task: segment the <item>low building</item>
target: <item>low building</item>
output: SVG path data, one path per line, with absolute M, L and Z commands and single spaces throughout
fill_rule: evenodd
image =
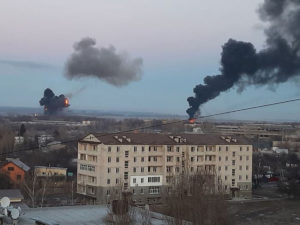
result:
M 4 197 L 8 197 L 9 198 L 11 203 L 20 203 L 24 200 L 24 196 L 21 193 L 19 189 L 0 189 L 0 199 Z
M 7 157 L 6 162 L 3 163 L 0 169 L 0 173 L 3 173 L 9 176 L 10 180 L 15 184 L 19 184 L 23 182 L 26 172 L 30 171 L 30 167 L 25 164 L 18 159 L 8 158 Z
M 161 201 L 163 190 L 172 184 L 173 179 L 183 174 L 185 175 L 194 174 L 199 171 L 203 171 L 213 173 L 221 179 L 225 192 L 235 197 L 250 197 L 252 190 L 252 145 L 243 137 L 238 137 L 199 134 L 182 134 L 178 135 L 145 133 L 128 133 L 124 134 L 89 134 L 78 142 L 77 193 L 94 202 L 106 203 L 111 201 L 115 192 L 119 190 L 126 192 L 132 192 L 133 200 L 140 204 L 144 203 L 153 204 Z
M 35 165 L 34 171 L 36 176 L 41 177 L 66 177 L 67 175 L 67 168 L 54 167 L 36 166 Z

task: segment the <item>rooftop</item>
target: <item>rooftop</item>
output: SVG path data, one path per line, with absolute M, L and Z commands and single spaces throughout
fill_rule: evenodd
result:
M 28 166 L 24 163 L 18 159 L 10 158 L 6 158 L 7 162 L 11 162 L 18 166 L 18 167 L 22 169 L 26 172 L 30 170 L 30 167 Z
M 220 135 L 200 134 L 168 134 L 146 133 L 127 133 L 109 134 L 102 133 L 98 134 L 90 134 L 80 140 L 80 142 L 95 143 L 102 143 L 106 145 L 250 145 L 250 142 L 246 138 L 239 136 L 224 136 Z
M 56 207 L 43 208 L 25 209 L 23 211 L 25 214 L 21 216 L 18 225 L 33 225 L 35 224 L 32 218 L 37 218 L 49 221 L 54 222 L 61 225 L 72 225 L 76 224 L 93 225 L 97 224 L 98 225 L 104 225 L 103 219 L 104 219 L 107 212 L 107 207 L 103 205 L 95 205 L 91 206 L 78 206 Z M 160 219 L 156 219 L 152 218 L 152 225 L 161 225 L 165 223 Z M 140 224 L 139 221 L 139 215 L 137 212 L 136 217 L 137 221 L 136 224 Z M 155 218 L 159 218 L 159 215 L 155 214 Z

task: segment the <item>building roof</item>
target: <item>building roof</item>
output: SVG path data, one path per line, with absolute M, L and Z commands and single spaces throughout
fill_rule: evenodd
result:
M 14 164 L 25 171 L 26 172 L 30 170 L 30 167 L 28 166 L 24 163 L 18 159 L 10 158 L 6 158 L 7 161 L 12 163 Z
M 4 197 L 8 197 L 11 201 L 12 202 L 20 201 L 24 199 L 24 198 L 19 189 L 0 189 L 0 199 Z
M 127 133 L 109 134 L 101 133 L 99 134 L 90 134 L 80 140 L 80 142 L 95 143 L 102 143 L 106 145 L 250 145 L 250 143 L 245 137 L 239 136 L 235 136 L 203 134 L 168 134 L 146 133 Z
M 24 209 L 25 214 L 20 217 L 18 224 L 21 225 L 34 225 L 35 223 L 33 219 L 38 217 L 38 219 L 62 225 L 70 225 L 77 224 L 92 225 L 96 224 L 103 225 L 107 224 L 104 221 L 108 209 L 107 206 L 101 205 L 95 205 L 93 206 L 76 206 L 56 207 L 32 208 L 28 209 Z M 164 217 L 160 214 L 155 213 L 155 218 L 151 217 L 151 223 L 154 225 L 161 225 L 165 224 Z M 138 212 L 139 209 L 137 209 L 137 213 L 135 213 L 136 220 L 137 220 L 136 224 L 142 224 L 141 220 L 141 216 Z
M 48 169 L 56 169 L 67 170 L 67 168 L 59 167 L 55 167 L 41 166 L 36 166 L 33 168 L 37 168 Z

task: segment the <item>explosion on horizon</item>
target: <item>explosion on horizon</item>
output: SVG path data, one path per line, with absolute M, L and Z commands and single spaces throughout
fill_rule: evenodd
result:
M 207 76 L 204 79 L 204 84 L 197 85 L 194 89 L 195 96 L 187 98 L 190 108 L 186 109 L 190 119 L 195 118 L 195 113 L 199 111 L 199 107 L 203 104 L 217 97 L 223 92 L 228 90 L 234 87 L 238 87 L 238 92 L 242 92 L 247 86 L 254 85 L 260 86 L 267 85 L 272 86 L 289 81 L 300 74 L 300 29 L 300 1 L 296 0 L 265 0 L 259 9 L 259 13 L 262 20 L 268 22 L 269 26 L 265 31 L 267 37 L 266 41 L 265 48 L 259 51 L 256 50 L 252 43 L 235 40 L 231 39 L 223 45 L 221 56 L 221 66 L 220 70 L 221 74 L 217 75 Z
M 68 107 L 70 106 L 69 101 L 69 99 L 67 98 L 62 94 L 58 96 L 55 96 L 54 92 L 49 88 L 46 88 L 44 92 L 44 96 L 39 102 L 41 106 L 44 106 L 44 114 L 49 115 L 55 114 L 62 111 L 63 109 Z

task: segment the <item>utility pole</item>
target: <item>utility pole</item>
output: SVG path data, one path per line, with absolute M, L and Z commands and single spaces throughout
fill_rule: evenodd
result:
M 73 179 L 71 183 L 72 186 L 71 190 L 72 198 L 71 196 L 72 200 L 71 198 L 71 204 L 74 205 L 74 201 L 73 196 L 74 195 L 73 190 Z

